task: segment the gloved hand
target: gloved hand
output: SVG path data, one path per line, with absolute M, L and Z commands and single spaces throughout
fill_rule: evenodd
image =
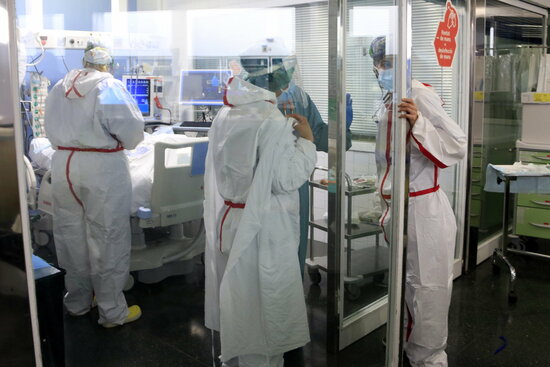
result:
M 299 133 L 300 137 L 301 137 L 308 140 L 312 142 L 314 141 L 314 138 L 313 133 L 306 117 L 298 114 L 288 114 L 287 117 L 290 117 L 296 120 L 294 125 L 293 126 L 294 129 Z
M 352 99 L 350 93 L 346 93 L 346 129 L 349 129 L 351 125 L 353 120 L 353 116 Z

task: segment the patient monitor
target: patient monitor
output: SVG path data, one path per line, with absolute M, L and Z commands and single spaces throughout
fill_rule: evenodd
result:
M 141 112 L 144 117 L 150 117 L 154 115 L 153 111 L 155 107 L 155 98 L 159 98 L 163 97 L 163 81 L 162 77 L 156 76 L 147 76 L 123 75 L 122 81 L 128 91 L 134 98 Z
M 216 69 L 198 69 L 194 70 L 182 70 L 180 83 L 180 103 L 186 105 L 197 105 L 210 106 L 223 105 L 224 88 L 232 74 L 230 70 Z

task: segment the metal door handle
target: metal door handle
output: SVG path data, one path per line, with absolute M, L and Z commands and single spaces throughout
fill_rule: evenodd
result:
M 531 202 L 538 205 L 549 206 L 550 206 L 550 200 L 544 201 L 539 201 L 531 200 Z
M 550 229 L 550 223 L 541 223 L 543 224 L 538 223 L 534 223 L 530 222 L 531 225 L 541 228 Z

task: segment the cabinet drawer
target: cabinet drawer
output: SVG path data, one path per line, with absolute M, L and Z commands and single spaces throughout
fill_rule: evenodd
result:
M 472 159 L 472 167 L 479 168 L 481 168 L 482 164 L 482 159 L 481 155 L 478 156 L 474 155 Z
M 472 167 L 471 177 L 472 183 L 480 183 L 481 181 L 481 168 L 476 167 Z
M 481 199 L 472 197 L 471 201 L 470 202 L 470 215 L 479 215 L 481 212 L 481 205 L 480 200 Z
M 470 226 L 473 227 L 479 228 L 480 226 L 480 214 L 471 214 L 470 217 Z
M 550 210 L 550 194 L 518 194 L 517 201 L 517 206 L 521 206 L 546 209 Z
M 540 151 L 520 151 L 520 161 L 524 162 L 537 163 L 550 163 L 550 152 Z
M 516 225 L 515 230 L 516 234 L 540 238 L 550 239 L 550 210 L 534 208 L 522 207 L 518 206 L 516 209 Z

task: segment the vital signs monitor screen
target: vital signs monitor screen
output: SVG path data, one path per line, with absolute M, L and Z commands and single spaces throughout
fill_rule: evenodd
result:
M 126 81 L 126 87 L 130 94 L 134 97 L 141 112 L 143 116 L 150 116 L 151 110 L 150 112 L 151 81 L 150 79 L 142 78 L 127 78 Z
M 223 100 L 224 88 L 231 75 L 231 70 L 215 70 L 198 69 L 194 70 L 181 70 L 180 101 L 181 104 L 196 105 L 223 105 Z

